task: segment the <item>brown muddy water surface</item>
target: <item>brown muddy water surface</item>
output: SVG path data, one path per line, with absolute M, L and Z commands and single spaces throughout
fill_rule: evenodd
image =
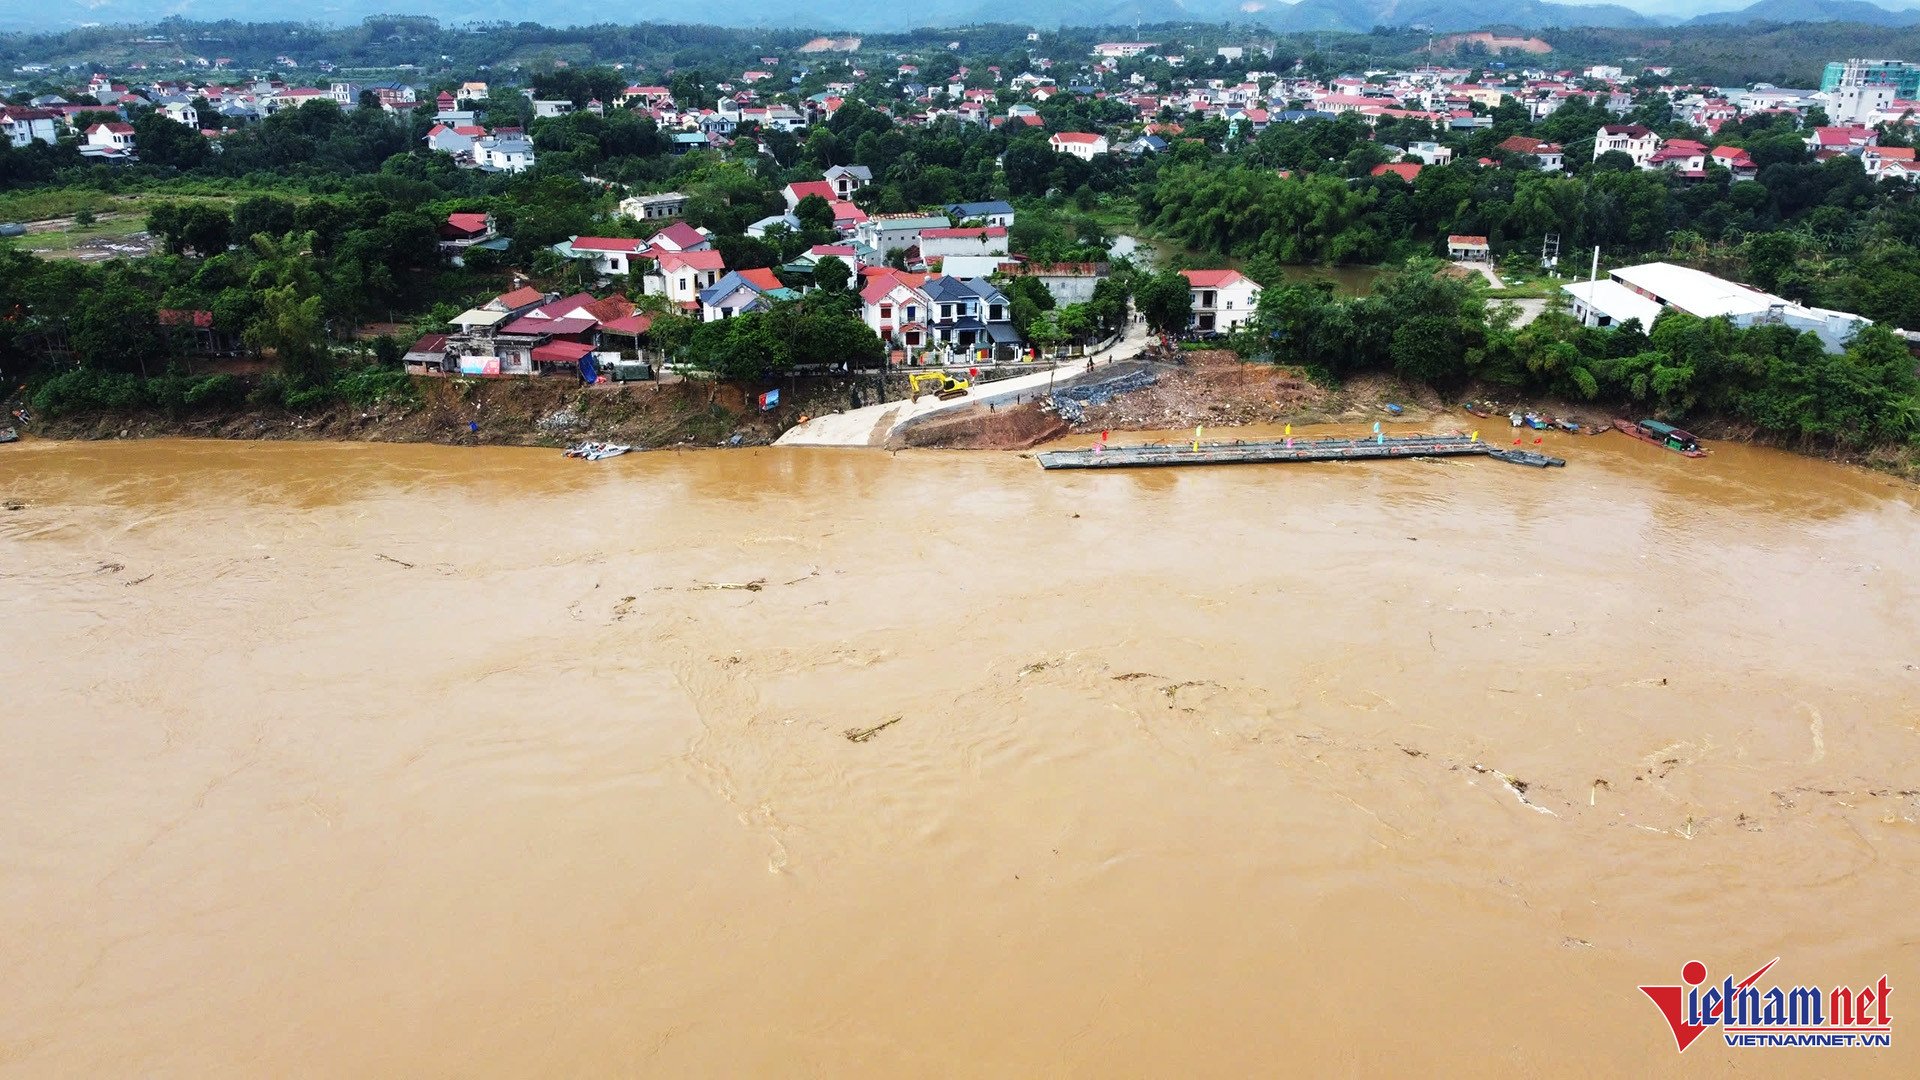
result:
M 1012 453 L 761 450 L 641 454 L 590 466 L 539 450 L 169 441 L 0 447 L 0 570 L 0 1002 L 0 1074 L 24 1076 L 498 1075 L 1151 1076 L 1425 1073 L 1452 1075 L 1914 1075 L 1920 1062 L 1920 499 L 1895 481 L 1767 451 L 1728 447 L 1697 463 L 1618 437 L 1548 437 L 1569 467 L 1546 473 L 1483 461 L 1048 474 Z M 1687 959 L 1738 977 L 1778 955 L 1767 983 L 1891 982 L 1892 1050 L 1741 1050 L 1704 1038 L 1682 1056 L 1639 983 L 1673 983 Z

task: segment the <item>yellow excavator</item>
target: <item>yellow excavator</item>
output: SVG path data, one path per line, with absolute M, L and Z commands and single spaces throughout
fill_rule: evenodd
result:
M 966 395 L 971 385 L 967 380 L 956 378 L 944 372 L 936 371 L 910 373 L 909 380 L 912 400 L 916 401 L 922 393 L 931 393 L 944 400 Z

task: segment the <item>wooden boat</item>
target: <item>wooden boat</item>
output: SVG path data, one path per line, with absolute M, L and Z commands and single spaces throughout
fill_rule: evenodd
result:
M 1707 457 L 1707 451 L 1701 447 L 1697 438 L 1682 429 L 1651 419 L 1636 420 L 1614 419 L 1613 427 L 1624 434 L 1648 443 L 1662 447 L 1692 458 Z
M 1490 410 L 1476 403 L 1470 402 L 1462 403 L 1460 407 L 1471 415 L 1481 418 L 1489 418 L 1493 415 Z

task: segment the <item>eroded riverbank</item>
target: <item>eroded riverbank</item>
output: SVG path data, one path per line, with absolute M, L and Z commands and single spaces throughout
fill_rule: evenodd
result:
M 769 449 L 642 455 L 589 466 L 522 449 L 163 441 L 11 446 L 0 459 L 0 546 L 0 615 L 16 632 L 1 653 L 0 897 L 10 1008 L 0 1015 L 0 1062 L 25 1075 L 162 1073 L 1259 1074 L 1288 1070 L 1687 1074 L 1747 1068 L 1829 1075 L 1834 1059 L 1696 1046 L 1683 1059 L 1637 984 L 1672 980 L 1687 959 L 1744 972 L 1777 955 L 1781 980 L 1915 983 L 1920 953 L 1901 923 L 1920 854 L 1919 506 L 1905 484 L 1738 445 L 1695 463 L 1635 442 L 1548 435 L 1567 470 L 1418 462 L 1058 476 L 1012 454 Z M 1849 1074 L 1911 1074 L 1913 1042 L 1845 1058 Z

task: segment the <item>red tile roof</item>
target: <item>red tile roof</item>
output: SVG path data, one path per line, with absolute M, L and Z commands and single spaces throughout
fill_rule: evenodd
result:
M 447 224 L 455 229 L 469 233 L 475 233 L 484 232 L 487 227 L 489 215 L 485 213 L 465 213 L 457 212 L 448 214 Z
M 810 196 L 818 196 L 830 202 L 835 200 L 835 192 L 831 183 L 824 180 L 799 182 L 788 185 L 788 190 L 796 202 Z
M 739 276 L 760 289 L 769 291 L 785 287 L 770 268 L 756 268 L 738 271 Z
M 520 288 L 496 297 L 494 303 L 507 310 L 512 310 L 538 304 L 545 300 L 545 295 L 529 286 Z
M 1007 229 L 1002 226 L 987 226 L 985 227 L 954 227 L 925 229 L 920 234 L 922 238 L 994 238 L 1007 236 Z
M 1246 280 L 1239 272 L 1231 269 L 1222 269 L 1218 270 L 1184 270 L 1180 273 L 1187 278 L 1191 286 L 1199 288 L 1221 288 Z
M 652 239 L 656 246 L 666 242 L 681 250 L 708 243 L 708 237 L 693 226 L 682 221 L 673 223 L 655 234 Z
M 871 269 L 870 280 L 861 292 L 862 301 L 869 303 L 878 303 L 898 288 L 904 287 L 917 289 L 924 283 L 924 275 L 912 274 L 883 267 Z
M 1422 164 L 1411 162 L 1401 162 L 1376 165 L 1369 174 L 1376 177 L 1387 175 L 1395 175 L 1411 184 L 1419 174 L 1422 168 Z
M 602 323 L 629 315 L 634 311 L 634 304 L 624 295 L 614 294 L 584 306 L 586 313 L 594 320 Z
M 583 343 L 560 341 L 535 347 L 532 351 L 532 359 L 536 361 L 574 363 L 593 351 L 592 346 Z
M 674 252 L 668 251 L 659 253 L 659 260 L 662 270 L 670 271 L 685 268 L 697 270 L 725 270 L 724 258 L 721 252 L 714 250 L 704 250 L 689 252 Z
M 636 313 L 604 323 L 600 328 L 603 332 L 634 336 L 644 333 L 649 329 L 653 318 L 652 314 L 642 314 Z
M 544 305 L 529 313 L 530 316 L 551 319 L 557 319 L 576 309 L 583 309 L 597 301 L 590 293 L 582 292 Z
M 583 333 L 593 329 L 597 324 L 595 320 L 587 318 L 539 318 L 529 315 L 516 320 L 503 327 L 500 332 L 507 334 L 542 335 L 564 336 Z
M 601 251 L 635 253 L 648 246 L 647 240 L 627 238 L 577 237 L 569 244 L 575 251 Z

